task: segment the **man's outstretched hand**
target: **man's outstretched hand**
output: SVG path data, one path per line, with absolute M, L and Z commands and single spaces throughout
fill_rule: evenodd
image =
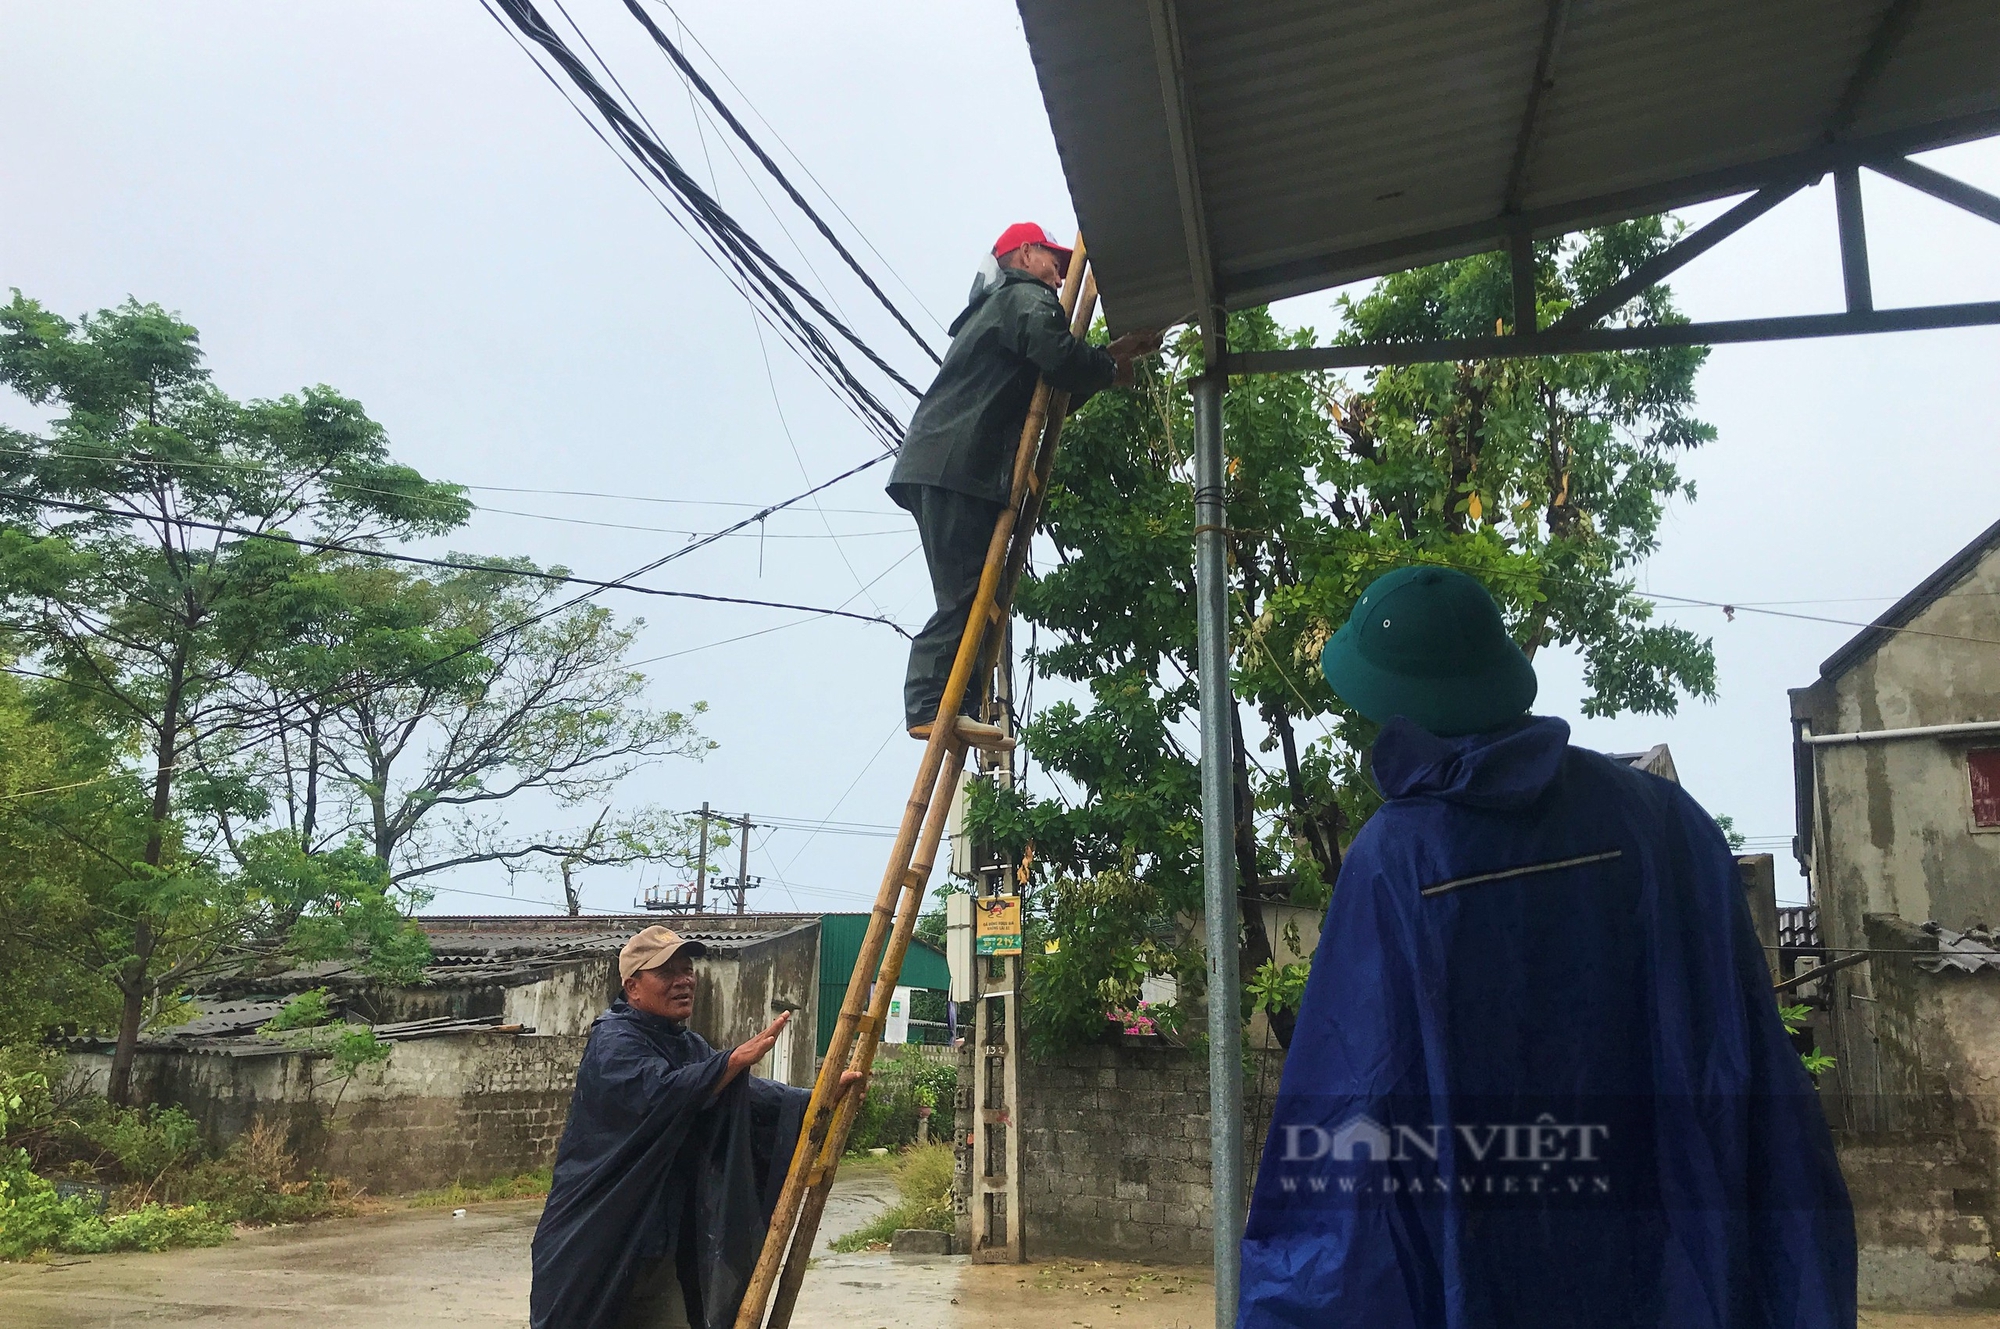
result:
M 749 1070 L 770 1053 L 778 1038 L 791 1018 L 791 1012 L 786 1011 L 773 1020 L 763 1031 L 742 1043 L 729 1054 L 726 1073 L 718 1084 L 715 1092 L 719 1094 L 736 1076 Z M 844 1095 L 865 1083 L 867 1076 L 865 1072 L 849 1069 L 841 1075 L 837 1096 Z
M 1164 333 L 1160 330 L 1145 330 L 1127 333 L 1111 342 L 1106 349 L 1117 364 L 1117 374 L 1114 382 L 1115 386 L 1129 386 L 1133 380 L 1133 364 L 1136 359 L 1156 354 L 1160 350 Z
M 738 1046 L 729 1054 L 726 1073 L 717 1086 L 718 1093 L 738 1075 L 748 1070 L 770 1053 L 791 1017 L 791 1012 L 787 1011 L 782 1013 L 762 1031 Z

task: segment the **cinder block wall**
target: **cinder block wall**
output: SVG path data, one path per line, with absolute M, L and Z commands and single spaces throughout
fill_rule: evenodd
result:
M 211 1143 L 221 1147 L 260 1123 L 281 1127 L 301 1169 L 341 1177 L 374 1193 L 392 1193 L 509 1176 L 551 1164 L 563 1127 L 586 1037 L 473 1033 L 396 1043 L 387 1062 L 362 1068 L 347 1084 L 327 1080 L 327 1060 L 294 1052 L 250 1057 L 141 1049 L 134 1064 L 136 1087 L 148 1101 L 179 1104 L 198 1120 Z M 74 1056 L 76 1064 L 100 1078 L 108 1071 L 108 1053 Z
M 1187 1050 L 1157 1046 L 1102 1046 L 1022 1062 L 1022 1196 L 1029 1252 L 1033 1258 L 1073 1252 L 1206 1264 L 1211 1256 L 1212 1195 L 1209 1158 L 1210 1139 L 1209 1084 L 1205 1059 Z M 1246 1194 L 1267 1129 L 1283 1053 L 1274 1049 L 1258 1055 L 1261 1069 L 1246 1082 Z

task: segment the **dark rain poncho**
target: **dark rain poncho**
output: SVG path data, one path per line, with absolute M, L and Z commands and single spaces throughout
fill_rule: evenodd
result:
M 1338 878 L 1289 1054 L 1243 1242 L 1241 1327 L 1346 1325 L 1383 1329 L 1766 1329 L 1851 1329 L 1855 1322 L 1856 1236 L 1822 1109 L 1782 1026 L 1734 861 L 1717 826 L 1678 786 L 1567 745 L 1567 725 L 1539 717 L 1497 734 L 1442 740 L 1397 719 L 1383 729 L 1372 764 L 1387 803 L 1357 837 Z
M 599 1329 L 615 1321 L 635 1274 L 671 1252 L 676 1258 L 684 1291 L 698 1292 L 701 1313 L 690 1316 L 697 1329 L 730 1326 L 757 1256 L 795 1143 L 808 1091 L 741 1074 L 715 1097 L 729 1057 L 683 1025 L 636 1010 L 621 998 L 593 1023 L 556 1159 L 549 1197 L 533 1241 L 532 1329 Z
M 1020 269 L 1004 268 L 990 284 L 976 284 L 967 306 L 951 325 L 952 342 L 930 387 L 912 416 L 888 484 L 890 497 L 906 508 L 914 508 L 904 491 L 911 486 L 933 486 L 1003 506 L 1010 498 L 1015 454 L 1038 379 L 1045 376 L 1053 387 L 1071 393 L 1070 409 L 1113 383 L 1118 367 L 1109 352 L 1073 337 L 1057 294 L 1040 281 Z

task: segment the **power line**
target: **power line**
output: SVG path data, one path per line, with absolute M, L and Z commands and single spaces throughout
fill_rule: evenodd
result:
M 910 296 L 940 332 L 949 335 L 945 323 L 930 309 L 921 296 L 897 270 L 892 262 L 870 239 L 823 183 L 748 95 L 668 0 L 653 0 L 674 16 L 677 26 L 714 65 L 722 77 L 771 133 L 773 137 L 868 249 Z
M 614 143 L 543 64 L 515 30 L 492 7 L 488 0 L 480 0 L 482 7 L 593 133 L 599 139 L 677 228 L 694 243 L 697 251 L 751 307 L 757 316 L 770 323 L 801 362 L 833 392 L 864 426 L 893 448 L 901 434 L 898 426 L 892 437 L 884 433 L 881 420 L 864 409 L 842 383 L 836 381 L 819 355 L 777 322 L 775 313 L 765 312 L 771 302 L 748 284 L 739 267 L 734 275 L 717 255 L 703 245 L 651 182 Z
M 692 647 L 690 647 L 632 662 L 626 668 L 636 668 L 716 647 L 770 634 L 818 620 L 816 616 L 796 620 Z M 912 548 L 868 582 L 862 589 L 841 602 L 838 607 L 843 609 L 866 590 L 899 567 L 917 552 L 917 548 Z
M 635 0 L 624 0 L 628 9 L 696 90 L 714 107 L 729 127 L 743 142 L 899 325 L 935 364 L 941 364 L 941 358 L 870 275 L 702 76 Z
M 72 511 L 199 529 L 285 544 L 301 548 L 452 570 L 514 576 L 551 583 L 578 585 L 600 590 L 624 590 L 654 596 L 782 609 L 886 625 L 907 638 L 911 635 L 893 620 L 831 608 L 633 585 L 627 580 L 609 581 L 501 565 L 429 558 L 334 542 L 309 540 L 273 532 L 264 532 L 230 525 L 33 496 L 0 489 L 0 499 L 14 499 Z
M 471 491 L 620 500 L 633 502 L 704 507 L 757 508 L 768 516 L 789 506 L 761 504 L 745 501 L 685 499 L 603 492 L 452 483 L 451 488 Z M 115 465 L 136 465 L 198 470 L 240 471 L 270 475 L 284 474 L 281 467 L 238 459 L 165 458 L 141 454 L 113 455 L 74 450 L 60 454 L 65 461 L 78 459 Z M 339 479 L 319 477 L 317 482 L 330 489 L 441 504 L 449 502 Z M 546 520 L 589 524 L 614 525 L 555 515 L 474 505 L 476 510 Z M 815 512 L 888 518 L 904 516 L 899 510 L 826 508 L 815 504 Z M 0 456 L 55 459 L 57 454 L 43 450 L 0 447 Z M 616 528 L 694 536 L 713 533 L 681 529 L 621 525 Z M 897 532 L 853 532 L 844 534 L 858 537 Z M 823 538 L 816 536 L 789 536 L 772 538 Z
M 870 417 L 888 442 L 900 437 L 902 424 L 847 366 L 819 326 L 800 312 L 792 297 L 804 302 L 818 319 L 914 397 L 923 395 L 781 264 L 695 181 L 674 157 L 624 105 L 611 95 L 538 12 L 531 0 L 492 0 L 524 35 L 542 49 L 595 106 L 607 124 L 652 176 L 668 189 L 685 212 L 782 321 L 839 382 L 841 392 Z

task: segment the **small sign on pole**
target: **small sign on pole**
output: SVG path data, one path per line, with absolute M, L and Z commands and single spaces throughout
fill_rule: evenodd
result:
M 1019 956 L 1022 952 L 1021 902 L 1019 896 L 986 896 L 975 899 L 975 952 L 981 956 Z
M 912 988 L 898 985 L 894 990 L 885 1022 L 882 1041 L 887 1044 L 904 1044 L 908 1042 L 909 1015 Z

